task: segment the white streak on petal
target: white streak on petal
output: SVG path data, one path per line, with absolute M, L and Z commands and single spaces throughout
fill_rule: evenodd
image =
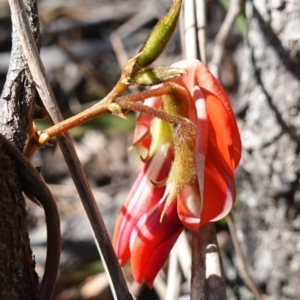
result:
M 160 173 L 162 164 L 163 164 L 168 152 L 169 145 L 164 145 L 159 147 L 157 151 L 154 155 L 146 172 L 139 186 L 135 195 L 128 205 L 128 211 L 130 212 L 134 207 L 138 201 L 146 201 L 148 196 L 152 191 L 155 188 L 151 180 L 156 181 L 159 173 Z M 141 216 L 138 221 L 131 234 L 130 239 L 130 250 L 131 250 L 136 237 L 140 229 L 146 221 L 149 215 L 153 213 L 158 206 L 161 201 L 161 199 L 157 204 L 148 211 Z M 126 221 L 124 217 L 121 229 L 126 226 Z M 164 196 L 161 198 L 163 199 L 166 197 Z
M 206 103 L 203 94 L 198 86 L 194 86 L 193 97 L 195 104 L 197 116 L 196 133 L 196 157 L 197 171 L 199 187 L 200 191 L 201 203 L 200 212 L 202 211 L 202 207 L 204 192 L 204 180 L 205 158 L 207 150 L 208 132 L 208 118 L 206 108 Z
M 205 161 L 205 156 L 201 153 L 197 153 L 196 156 L 196 160 L 197 174 L 199 187 L 200 193 L 200 212 L 199 216 L 201 214 L 203 206 L 204 192 L 204 179 Z
M 144 225 L 148 218 L 157 208 L 159 204 L 159 202 L 154 206 L 146 213 L 141 216 L 138 221 L 131 234 L 130 239 L 130 251 L 132 251 L 135 240 L 139 232 L 141 227 Z
M 139 219 L 131 234 L 130 239 L 130 251 L 132 251 L 135 240 L 140 230 L 143 226 L 147 220 L 155 211 L 159 206 L 165 199 L 165 197 L 164 197 L 162 198 L 161 198 L 159 202 L 158 202 L 147 212 L 142 215 Z M 147 230 L 143 230 L 143 236 L 146 238 L 151 238 L 152 236 L 152 235 L 151 231 Z
M 224 206 L 221 213 L 215 218 L 210 221 L 212 222 L 217 221 L 223 218 L 228 215 L 228 214 L 232 208 L 235 198 L 235 186 L 234 179 L 233 179 L 225 174 L 225 176 L 227 180 L 228 187 L 226 191 L 226 198 L 224 202 Z
M 193 189 L 190 185 L 186 185 L 183 189 L 181 193 L 182 193 L 182 197 L 185 204 L 187 210 L 194 216 L 198 218 L 200 217 L 201 207 L 201 202 L 198 195 L 196 195 L 194 190 Z
M 208 118 L 206 108 L 206 102 L 204 98 L 203 94 L 198 86 L 194 86 L 193 96 L 195 103 L 197 118 L 197 135 L 196 140 L 199 153 L 200 151 L 205 157 L 207 150 L 208 128 Z

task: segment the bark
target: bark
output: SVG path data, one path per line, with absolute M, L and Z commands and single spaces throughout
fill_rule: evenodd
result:
M 22 193 L 21 183 L 17 174 L 17 170 L 4 149 L 1 146 L 0 151 L 0 259 L 0 298 L 8 300 L 11 299 L 36 299 L 38 288 L 38 278 L 35 272 L 35 265 L 30 246 L 27 227 L 27 214 L 25 208 L 25 202 Z M 28 70 L 26 62 L 24 59 L 19 39 L 13 27 L 12 40 L 12 48 L 10 64 L 6 82 L 0 98 L 0 132 L 15 144 L 21 152 L 24 147 L 33 112 L 36 92 Z M 39 29 L 37 15 L 37 5 L 35 0 L 25 0 L 26 7 L 26 11 L 29 17 L 31 28 L 34 33 L 37 44 L 39 39 Z
M 27 229 L 27 215 L 25 207 L 25 201 L 22 192 L 22 187 L 18 176 L 16 167 L 10 158 L 4 147 L 0 143 L 0 234 L 0 299 L 12 300 L 13 299 L 28 299 L 32 300 L 37 298 L 38 284 L 38 279 L 36 273 L 34 272 L 35 264 L 29 244 L 29 239 Z
M 26 61 L 24 58 L 22 49 L 19 38 L 13 25 L 12 40 L 12 47 L 10 64 L 6 80 L 0 99 L 0 132 L 8 139 L 14 143 L 19 150 L 23 150 L 32 117 L 36 94 L 36 90 L 29 71 Z M 37 5 L 36 0 L 29 0 L 24 1 L 31 28 L 38 47 L 40 46 L 39 27 L 37 12 Z
M 240 168 L 238 172 L 238 198 L 239 202 L 236 221 L 242 243 L 255 279 L 265 293 L 265 299 L 299 299 L 300 291 L 300 163 L 299 155 L 300 145 L 299 133 L 300 123 L 299 109 L 300 87 L 300 6 L 298 1 L 286 1 L 254 0 L 248 1 L 247 12 L 249 19 L 249 29 L 247 37 L 247 51 L 244 59 L 245 64 L 241 78 L 239 119 L 243 145 L 243 156 Z

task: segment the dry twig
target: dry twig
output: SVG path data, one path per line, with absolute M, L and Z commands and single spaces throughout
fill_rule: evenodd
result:
M 240 12 L 244 4 L 245 0 L 230 0 L 230 3 L 228 11 L 225 19 L 215 39 L 214 43 L 214 47 L 211 61 L 209 64 L 209 68 L 212 73 L 218 78 L 219 78 L 221 64 L 224 51 L 225 43 L 227 39 L 234 22 L 236 18 Z
M 236 229 L 234 222 L 234 218 L 232 213 L 230 213 L 227 218 L 227 222 L 234 247 L 237 257 L 237 264 L 241 275 L 250 289 L 254 295 L 256 300 L 262 300 L 262 293 L 254 281 L 249 271 L 248 264 L 246 258 L 244 254 L 237 236 Z
M 195 0 L 196 2 L 196 14 L 197 28 L 198 44 L 200 59 L 205 65 L 207 63 L 206 52 L 206 36 L 205 32 L 206 22 L 206 15 L 205 17 L 206 7 L 205 0 Z
M 198 44 L 196 30 L 195 8 L 195 4 L 194 0 L 184 1 L 183 12 L 183 32 L 182 37 L 183 35 L 183 56 L 188 59 L 193 58 L 197 58 L 198 56 Z

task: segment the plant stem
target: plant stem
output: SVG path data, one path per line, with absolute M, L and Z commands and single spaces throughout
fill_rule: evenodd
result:
M 147 99 L 147 98 L 160 96 L 174 92 L 179 87 L 169 84 L 157 88 L 141 92 L 141 93 L 132 94 L 112 99 L 116 96 L 116 92 L 110 94 L 98 103 L 76 115 L 60 122 L 50 127 L 42 132 L 39 142 L 43 144 L 51 138 L 69 130 L 74 127 L 80 125 L 97 117 L 105 113 L 110 112 L 114 113 L 118 115 L 118 112 L 116 108 L 119 108 L 119 115 L 122 115 L 121 110 L 132 110 L 140 112 L 143 112 L 161 119 L 172 124 L 184 122 L 191 123 L 187 120 L 181 117 L 171 115 L 163 111 L 135 102 Z
M 191 300 L 226 300 L 226 291 L 222 263 L 217 241 L 215 227 L 215 223 L 211 222 L 206 224 L 192 232 L 192 269 L 191 292 Z
M 122 109 L 127 110 L 131 110 L 145 113 L 158 118 L 172 124 L 186 123 L 191 125 L 192 127 L 196 127 L 195 126 L 192 122 L 187 119 L 182 117 L 169 114 L 162 110 L 161 110 L 151 107 L 145 105 L 140 103 L 136 103 L 124 101 L 120 101 L 119 104 Z
M 45 214 L 47 230 L 47 253 L 45 265 L 45 270 L 39 294 L 39 300 L 51 300 L 53 296 L 60 262 L 61 239 L 59 214 L 57 208 L 56 203 L 50 191 L 36 169 L 31 165 L 29 161 L 25 159 L 21 152 L 10 143 L 5 137 L 0 134 L 0 145 L 5 147 L 10 156 L 16 164 L 18 170 L 18 174 L 22 183 L 23 190 L 30 200 L 34 202 L 38 201 L 43 207 Z
M 99 103 L 98 103 L 91 107 L 79 113 L 74 116 L 60 122 L 44 130 L 42 134 L 47 134 L 49 139 L 69 130 L 76 126 L 80 125 L 93 119 L 107 112 L 109 112 L 109 104 L 106 103 L 108 102 L 104 100 Z

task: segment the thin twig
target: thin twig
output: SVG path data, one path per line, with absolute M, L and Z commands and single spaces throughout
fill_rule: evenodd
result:
M 179 270 L 178 257 L 177 252 L 179 251 L 178 244 L 177 242 L 171 251 L 169 258 L 169 261 L 167 287 L 165 300 L 177 300 L 179 295 L 181 279 L 181 274 Z
M 224 51 L 225 45 L 225 43 L 229 35 L 231 29 L 236 18 L 240 12 L 244 4 L 245 0 L 230 0 L 230 4 L 224 21 L 215 39 L 212 57 L 209 67 L 210 71 L 218 78 L 220 77 L 220 69 Z
M 185 2 L 183 8 L 183 28 L 182 32 L 184 37 L 184 42 L 183 47 L 184 57 L 190 59 L 200 59 L 206 65 L 206 19 L 205 15 L 206 9 L 205 0 L 190 0 Z
M 197 33 L 198 35 L 198 43 L 200 59 L 205 65 L 207 63 L 206 50 L 206 1 L 204 0 L 195 0 L 196 14 Z
M 165 276 L 162 270 L 160 270 L 157 275 L 153 283 L 153 287 L 158 295 L 159 299 L 165 299 L 166 295 L 166 292 L 167 288 L 166 283 Z
M 70 48 L 67 42 L 62 38 L 57 38 L 56 41 L 58 46 L 61 48 L 71 61 L 73 61 L 78 67 L 83 75 L 87 80 L 89 84 L 93 86 L 93 92 L 95 92 L 98 97 L 104 97 L 107 93 L 107 88 L 105 87 L 100 79 L 100 75 L 95 67 L 91 64 L 77 56 Z
M 198 44 L 196 30 L 195 8 L 195 4 L 194 0 L 189 0 L 184 2 L 183 10 L 184 28 L 184 57 L 188 59 L 197 58 L 198 56 Z
M 204 225 L 197 230 L 192 232 L 192 265 L 191 300 L 226 300 L 226 290 L 223 272 L 223 268 L 220 254 L 215 231 L 215 224 L 212 222 Z
M 183 231 L 180 235 L 177 241 L 178 246 L 178 250 L 177 252 L 179 263 L 181 267 L 182 273 L 189 283 L 191 279 L 191 264 L 192 266 L 191 259 L 191 250 L 186 231 Z
M 112 279 L 117 298 L 126 300 L 133 299 L 128 290 L 126 283 L 116 257 L 101 215 L 77 155 L 70 135 L 67 132 L 57 137 L 58 141 L 73 180 L 77 189 L 82 202 L 94 232 L 95 236 L 109 269 L 109 274 Z M 42 100 L 53 122 L 57 123 L 63 120 L 61 113 L 55 99 L 53 92 L 47 79 L 45 71 L 31 34 L 29 27 L 28 20 L 24 12 L 25 11 L 23 2 L 20 0 L 9 0 L 13 19 L 15 20 L 16 27 L 19 34 L 24 53 L 31 73 L 36 86 Z
M 237 265 L 241 275 L 244 280 L 254 295 L 256 300 L 262 300 L 262 293 L 258 287 L 257 286 L 250 273 L 248 266 L 248 264 L 240 243 L 237 236 L 236 228 L 234 222 L 234 218 L 232 213 L 230 213 L 227 217 L 227 222 L 230 232 L 231 237 L 237 257 Z
M 132 103 L 124 101 L 120 101 L 119 104 L 122 109 L 135 111 L 140 112 L 142 112 L 160 119 L 172 124 L 177 125 L 175 124 L 180 124 L 183 126 L 181 127 L 186 126 L 186 128 L 189 128 L 189 132 L 195 132 L 195 124 L 190 121 L 190 120 L 183 117 L 170 114 L 165 112 L 166 111 L 156 109 L 139 103 Z

